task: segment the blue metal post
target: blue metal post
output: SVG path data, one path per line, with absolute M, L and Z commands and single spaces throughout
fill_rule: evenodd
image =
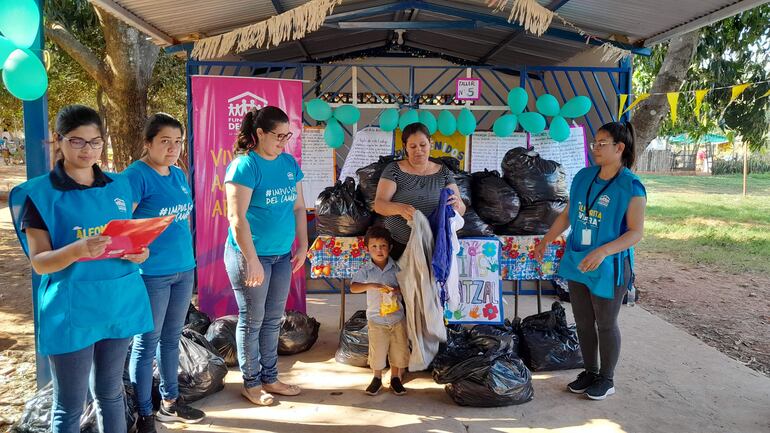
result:
M 45 174 L 50 170 L 50 161 L 48 147 L 48 114 L 47 93 L 36 101 L 24 101 L 23 106 L 23 114 L 25 137 L 26 173 L 29 179 Z M 44 386 L 51 380 L 48 358 L 41 356 L 36 350 L 36 375 L 38 389 Z M 36 0 L 40 13 L 40 30 L 31 48 L 42 60 L 44 47 L 43 20 L 43 10 L 44 4 L 43 0 Z M 40 276 L 32 271 L 32 294 L 35 335 L 37 335 L 38 320 L 37 313 L 37 304 Z

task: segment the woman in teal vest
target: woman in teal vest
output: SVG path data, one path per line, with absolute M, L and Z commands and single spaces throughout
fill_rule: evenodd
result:
M 185 173 L 176 165 L 183 147 L 183 126 L 176 118 L 164 113 L 159 113 L 149 117 L 144 129 L 145 156 L 131 164 L 123 173 L 132 183 L 134 194 L 134 218 L 142 218 L 175 215 L 175 220 L 150 246 L 151 255 L 141 266 L 142 277 L 148 290 L 154 321 L 154 330 L 135 337 L 128 371 L 138 399 L 138 433 L 156 433 L 155 419 L 164 422 L 198 423 L 206 414 L 178 399 L 179 342 L 193 291 L 195 262 L 189 218 L 193 208 L 192 196 Z M 160 381 L 161 404 L 157 414 L 153 415 L 152 393 L 153 375 L 153 364 L 156 354 Z
M 541 261 L 546 247 L 571 226 L 567 240 L 565 252 L 559 267 L 559 275 L 568 280 L 571 301 L 585 368 L 567 388 L 572 392 L 582 394 L 593 400 L 602 400 L 615 393 L 614 370 L 619 358 L 621 338 L 617 320 L 622 302 L 633 282 L 633 247 L 642 239 L 646 201 L 646 191 L 639 178 L 631 172 L 635 158 L 633 126 L 629 123 L 612 122 L 602 126 L 595 135 L 595 142 L 591 143 L 592 154 L 596 165 L 583 169 L 575 176 L 571 188 L 569 205 L 557 219 L 535 250 L 536 257 Z
M 30 258 L 34 271 L 41 276 L 37 302 L 37 350 L 49 358 L 53 382 L 52 432 L 57 433 L 77 433 L 89 386 L 89 374 L 93 372 L 92 393 L 96 402 L 99 430 L 104 433 L 127 432 L 122 378 L 130 337 L 154 329 L 147 292 L 138 267 L 149 255 L 147 248 L 141 253 L 112 259 L 90 260 L 100 256 L 110 243 L 110 239 L 99 234 L 110 220 L 131 219 L 132 190 L 127 179 L 120 175 L 102 173 L 97 164 L 105 141 L 103 124 L 97 112 L 89 107 L 72 105 L 62 108 L 56 119 L 54 143 L 60 156 L 50 173 L 30 180 L 11 190 L 10 201 L 14 224 L 22 246 Z
M 299 387 L 278 381 L 277 354 L 280 324 L 289 292 L 291 275 L 304 264 L 308 246 L 306 213 L 301 184 L 303 174 L 296 160 L 284 150 L 292 135 L 288 116 L 280 108 L 269 106 L 248 112 L 244 117 L 236 143 L 237 149 L 245 153 L 232 161 L 226 172 L 225 185 L 230 226 L 225 244 L 224 259 L 227 273 L 233 288 L 239 311 L 236 338 L 239 363 L 243 376 L 242 395 L 255 405 L 271 405 L 275 394 L 293 396 L 300 393 Z M 291 248 L 296 238 L 300 242 L 296 252 L 292 257 Z

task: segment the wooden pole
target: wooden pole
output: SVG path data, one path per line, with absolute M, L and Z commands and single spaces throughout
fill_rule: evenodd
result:
M 747 186 L 748 164 L 748 145 L 745 141 L 744 144 L 744 148 L 743 181 L 743 196 L 745 197 L 747 194 Z

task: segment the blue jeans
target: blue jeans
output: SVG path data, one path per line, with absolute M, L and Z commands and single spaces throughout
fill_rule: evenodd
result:
M 239 317 L 236 332 L 236 337 L 239 363 L 243 376 L 245 387 L 250 388 L 274 383 L 278 380 L 277 353 L 280 325 L 289 292 L 291 279 L 291 265 L 290 254 L 275 256 L 260 256 L 259 259 L 264 269 L 265 278 L 262 285 L 254 287 L 247 287 L 244 282 L 247 275 L 245 259 L 240 251 L 226 243 L 224 258 L 227 273 L 233 288 L 239 311 Z
M 130 377 L 137 396 L 139 414 L 143 416 L 152 415 L 152 404 L 153 360 L 156 356 L 160 374 L 160 394 L 164 400 L 176 400 L 179 394 L 178 387 L 179 341 L 191 299 L 194 280 L 194 270 L 162 276 L 143 276 L 150 300 L 154 323 L 154 331 L 135 336 L 129 366 Z
M 103 433 L 125 433 L 127 429 L 124 397 L 123 371 L 130 338 L 124 339 L 105 339 L 78 351 L 59 355 L 49 355 L 53 384 L 52 433 L 80 433 L 80 419 L 83 414 L 90 382 L 91 392 L 95 399 L 99 431 Z

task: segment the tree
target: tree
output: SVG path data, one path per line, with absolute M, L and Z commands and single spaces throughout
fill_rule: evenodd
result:
M 691 34 L 654 48 L 652 57 L 646 58 L 636 57 L 634 67 L 634 85 L 638 93 L 646 92 L 650 93 L 699 90 L 744 83 L 766 81 L 770 76 L 770 30 L 766 23 L 770 20 L 770 5 L 765 5 L 726 19 L 702 29 L 697 39 Z M 634 124 L 637 128 L 637 152 L 641 153 L 656 135 L 672 135 L 684 133 L 697 140 L 708 133 L 723 132 L 729 136 L 738 135 L 755 150 L 767 145 L 767 135 L 770 128 L 770 113 L 767 109 L 767 100 L 758 99 L 770 86 L 766 85 L 750 86 L 739 99 L 728 105 L 731 92 L 729 88 L 709 92 L 703 103 L 700 120 L 694 114 L 694 94 L 683 93 L 680 99 L 679 118 L 675 124 L 666 115 L 670 110 L 665 95 L 653 96 L 639 104 L 634 114 Z
M 116 170 L 122 169 L 141 154 L 142 142 L 141 131 L 147 115 L 148 105 L 148 91 L 152 82 L 152 75 L 160 50 L 145 35 L 99 8 L 76 0 L 48 0 L 46 6 L 45 35 L 77 62 L 99 88 L 98 94 L 103 96 L 103 100 L 97 102 L 103 109 L 110 136 Z

